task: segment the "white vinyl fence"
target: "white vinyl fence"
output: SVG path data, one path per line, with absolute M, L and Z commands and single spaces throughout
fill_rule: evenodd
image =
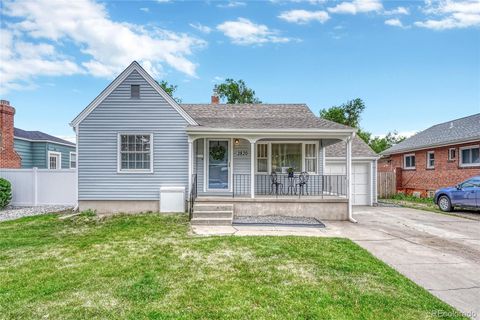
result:
M 58 170 L 40 169 L 34 168 L 32 169 L 0 169 L 0 177 L 8 180 L 12 185 L 12 193 L 13 195 L 11 205 L 18 206 L 60 205 L 75 205 L 77 201 L 77 177 L 76 170 L 64 169 Z

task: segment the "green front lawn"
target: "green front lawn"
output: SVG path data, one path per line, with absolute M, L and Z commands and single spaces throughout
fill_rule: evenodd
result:
M 100 219 L 84 213 L 78 217 L 62 220 L 56 215 L 41 216 L 0 223 L 0 318 L 33 319 L 125 318 L 130 319 L 155 318 L 184 318 L 251 319 L 262 318 L 285 319 L 289 318 L 360 319 L 432 319 L 439 315 L 461 318 L 453 309 L 369 254 L 349 240 L 334 238 L 286 237 L 198 237 L 190 234 L 186 216 L 166 216 L 151 214 Z

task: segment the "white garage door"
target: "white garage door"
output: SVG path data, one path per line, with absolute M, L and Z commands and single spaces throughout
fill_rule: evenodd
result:
M 353 205 L 370 205 L 370 173 L 369 175 L 370 167 L 370 163 L 352 163 L 352 189 Z M 346 175 L 346 165 L 338 163 L 330 163 L 326 162 L 325 174 L 329 175 Z

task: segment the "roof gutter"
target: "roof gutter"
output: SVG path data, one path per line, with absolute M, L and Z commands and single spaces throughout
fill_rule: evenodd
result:
M 388 152 L 388 149 L 380 154 L 382 155 L 380 156 L 388 156 L 396 154 L 398 154 L 420 150 L 426 150 L 434 148 L 443 147 L 454 145 L 472 143 L 478 143 L 480 139 L 480 136 L 478 137 L 467 140 L 462 140 L 460 139 L 447 142 L 443 143 L 432 144 L 427 146 L 422 146 L 414 148 L 408 148 L 396 150 L 392 152 Z

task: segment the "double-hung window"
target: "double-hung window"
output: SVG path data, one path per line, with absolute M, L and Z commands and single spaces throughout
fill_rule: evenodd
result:
M 415 169 L 415 154 L 406 154 L 408 155 L 404 155 L 404 169 Z
M 318 170 L 316 170 L 317 164 L 317 151 L 316 144 L 305 144 L 305 171 L 309 172 L 310 173 L 314 173 Z
M 257 172 L 262 173 L 268 173 L 268 144 L 263 143 L 261 144 L 257 144 Z
M 449 148 L 448 155 L 448 160 L 451 161 L 455 160 L 456 158 L 456 148 Z
M 460 148 L 460 166 L 463 167 L 480 166 L 480 146 L 476 145 L 477 146 L 472 146 L 464 147 Z
M 119 172 L 152 172 L 152 134 L 119 134 Z
M 435 165 L 435 156 L 434 151 L 428 151 L 427 154 L 427 163 L 426 165 L 428 169 L 434 169 Z
M 77 156 L 75 152 L 70 152 L 70 169 L 75 169 L 76 167 L 77 160 Z

